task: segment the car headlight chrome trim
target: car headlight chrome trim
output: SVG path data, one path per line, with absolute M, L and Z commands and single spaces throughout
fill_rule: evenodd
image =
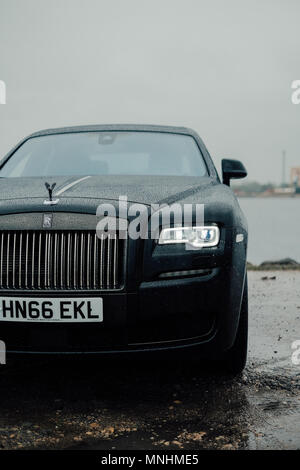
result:
M 210 225 L 208 226 L 201 226 L 179 227 L 163 228 L 160 233 L 158 244 L 162 245 L 173 244 L 187 244 L 195 248 L 209 247 L 213 247 L 218 245 L 220 240 L 220 230 L 218 226 L 214 225 Z

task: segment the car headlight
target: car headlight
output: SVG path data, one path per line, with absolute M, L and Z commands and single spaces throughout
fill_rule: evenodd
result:
M 216 226 L 196 226 L 192 227 L 180 227 L 166 228 L 162 229 L 158 242 L 160 244 L 174 244 L 183 243 L 188 244 L 195 248 L 208 247 L 217 246 L 219 242 L 220 238 L 220 229 Z

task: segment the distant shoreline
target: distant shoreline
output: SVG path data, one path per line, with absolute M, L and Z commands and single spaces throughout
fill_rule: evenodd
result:
M 300 194 L 267 194 L 269 195 L 257 193 L 253 194 L 254 193 L 244 194 L 240 194 L 237 192 L 235 192 L 235 195 L 239 198 L 264 198 L 262 199 L 271 198 L 277 198 L 292 199 L 296 199 L 294 198 L 300 199 Z
M 250 271 L 279 271 L 284 271 L 288 270 L 293 271 L 300 271 L 300 264 L 295 262 L 295 264 L 289 263 L 283 264 L 285 263 L 275 262 L 266 262 L 262 263 L 259 265 L 255 265 L 249 262 L 247 262 L 247 270 Z
M 247 266 L 247 270 L 250 271 L 300 271 L 300 266 L 296 267 L 288 266 L 272 265 L 266 266 L 261 267 L 263 266 L 249 265 L 251 266 Z

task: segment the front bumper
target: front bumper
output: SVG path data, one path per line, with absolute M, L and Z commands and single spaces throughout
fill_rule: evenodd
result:
M 6 342 L 7 353 L 87 353 L 117 353 L 170 350 L 191 348 L 197 345 L 206 354 L 216 354 L 229 348 L 233 343 L 238 325 L 241 297 L 244 281 L 242 271 L 238 276 L 234 275 L 235 270 L 231 266 L 212 269 L 209 274 L 188 278 L 148 282 L 141 283 L 137 292 L 127 293 L 108 293 L 100 295 L 93 292 L 89 296 L 103 297 L 103 322 L 86 324 L 46 323 L 26 323 L 2 322 L 1 327 L 1 339 Z M 60 296 L 56 293 L 47 293 L 47 298 Z M 42 293 L 35 293 L 36 297 L 41 297 Z M 84 296 L 81 292 L 77 296 Z M 15 293 L 16 297 L 21 293 Z

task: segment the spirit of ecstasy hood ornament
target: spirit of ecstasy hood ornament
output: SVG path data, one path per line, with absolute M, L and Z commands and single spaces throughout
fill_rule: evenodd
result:
M 52 201 L 52 197 L 53 189 L 55 188 L 56 184 L 57 183 L 53 183 L 52 186 L 48 183 L 46 181 L 45 185 L 47 190 L 48 190 L 49 194 L 49 200 Z
M 55 200 L 52 199 L 53 191 L 56 185 L 56 183 L 54 183 L 51 185 L 47 182 L 45 182 L 45 186 L 49 193 L 49 200 L 45 200 L 44 203 L 46 205 L 54 205 L 58 203 L 59 201 L 59 199 L 55 199 Z

